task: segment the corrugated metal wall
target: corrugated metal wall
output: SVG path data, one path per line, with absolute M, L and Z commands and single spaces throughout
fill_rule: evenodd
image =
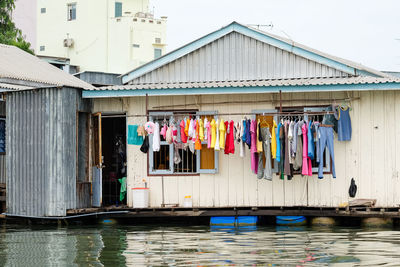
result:
M 76 122 L 79 96 L 79 92 L 75 89 L 63 88 L 61 89 L 43 89 L 36 91 L 27 91 L 9 94 L 7 100 L 7 153 L 7 213 L 32 216 L 66 216 L 66 209 L 77 207 L 76 198 Z
M 6 183 L 6 155 L 0 155 L 0 183 Z M 5 117 L 6 115 L 6 102 L 4 101 L 0 101 L 0 115 L 1 117 Z M 7 146 L 6 149 L 7 151 Z M 6 126 L 7 128 L 7 125 Z
M 239 33 L 233 32 L 195 51 L 132 81 L 131 83 L 170 82 L 205 81 L 238 80 L 264 79 L 273 78 L 333 77 L 348 76 L 348 74 L 310 60 L 301 57 L 259 41 L 246 36 Z

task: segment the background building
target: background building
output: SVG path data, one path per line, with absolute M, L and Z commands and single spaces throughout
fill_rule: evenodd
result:
M 91 71 L 113 73 L 125 73 L 165 53 L 166 29 L 166 16 L 156 20 L 149 10 L 149 0 L 79 0 L 73 1 L 65 0 L 61 1 L 37 0 L 30 4 L 20 1 L 16 1 L 17 7 L 15 13 L 16 23 L 28 37 L 37 55 L 51 63 L 71 73 L 86 71 Z M 27 21 L 19 22 L 19 18 L 28 14 L 32 19 L 32 23 L 24 26 Z M 35 5 L 36 14 L 28 13 Z M 35 26 L 35 30 L 29 29 Z
M 37 0 L 15 0 L 15 9 L 13 13 L 13 20 L 17 28 L 21 29 L 26 41 L 27 41 L 31 44 L 31 48 L 35 51 L 36 41 L 36 27 L 37 23 L 36 16 L 36 8 Z

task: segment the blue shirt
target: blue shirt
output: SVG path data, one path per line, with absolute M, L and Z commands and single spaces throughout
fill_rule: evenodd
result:
M 277 131 L 276 136 L 277 137 L 276 140 L 277 148 L 276 155 L 276 159 L 279 163 L 280 162 L 281 152 L 281 147 L 279 135 L 280 131 L 281 126 L 282 128 L 282 123 L 279 123 L 277 128 L 276 131 Z
M 343 109 L 340 107 L 338 108 L 339 112 L 338 131 L 338 140 L 341 141 L 349 141 L 351 140 L 352 130 L 351 121 L 349 113 L 350 108 L 344 109 Z
M 314 158 L 314 152 L 315 148 L 314 143 L 314 135 L 312 129 L 312 123 L 311 120 L 308 124 L 308 156 L 312 161 Z

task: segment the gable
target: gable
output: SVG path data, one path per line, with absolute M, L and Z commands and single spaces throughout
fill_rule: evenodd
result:
M 303 57 L 234 31 L 212 42 L 201 47 L 187 54 L 130 81 L 130 84 L 146 83 L 175 82 L 225 81 L 231 80 L 278 79 L 296 78 L 347 77 L 351 74 Z

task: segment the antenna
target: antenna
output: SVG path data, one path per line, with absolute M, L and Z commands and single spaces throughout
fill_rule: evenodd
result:
M 256 27 L 259 31 L 260 29 L 260 27 L 268 27 L 273 28 L 273 24 L 271 21 L 270 24 L 247 24 L 247 26 L 254 27 Z

